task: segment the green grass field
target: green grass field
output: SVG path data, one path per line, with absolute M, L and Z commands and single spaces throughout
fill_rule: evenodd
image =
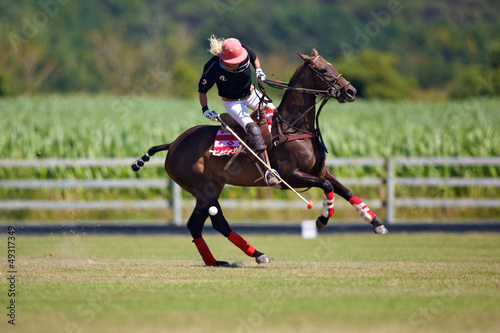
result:
M 7 324 L 6 310 L 9 300 L 7 296 L 7 235 L 0 235 L 1 284 L 0 303 L 2 309 L 1 332 L 307 332 L 497 332 L 500 325 L 500 234 L 392 234 L 380 236 L 368 234 L 321 235 L 313 240 L 304 240 L 297 236 L 250 235 L 246 237 L 256 248 L 267 253 L 273 262 L 260 267 L 220 235 L 205 236 L 216 258 L 237 263 L 235 268 L 206 268 L 188 236 L 100 236 L 94 235 L 16 236 L 16 327 Z

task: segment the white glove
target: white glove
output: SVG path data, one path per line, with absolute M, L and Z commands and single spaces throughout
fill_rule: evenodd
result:
M 266 76 L 261 68 L 256 68 L 256 75 L 258 80 L 260 81 L 264 81 L 266 78 Z
M 203 113 L 205 117 L 213 121 L 217 121 L 217 119 L 219 115 L 214 111 L 205 110 L 207 111 L 203 111 L 205 112 Z

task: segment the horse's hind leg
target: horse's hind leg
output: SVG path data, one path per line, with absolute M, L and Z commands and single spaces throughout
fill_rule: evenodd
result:
M 270 262 L 270 259 L 264 254 L 256 249 L 230 228 L 230 227 L 222 212 L 220 205 L 217 199 L 223 186 L 216 186 L 215 183 L 211 190 L 218 188 L 214 191 L 205 191 L 211 193 L 208 197 L 199 193 L 197 197 L 196 206 L 191 216 L 188 221 L 187 226 L 192 236 L 197 249 L 204 261 L 205 265 L 210 266 L 230 266 L 227 262 L 221 261 L 217 261 L 213 256 L 205 241 L 202 236 L 202 230 L 205 222 L 209 214 L 209 210 L 212 206 L 216 207 L 218 212 L 214 216 L 210 216 L 214 229 L 218 231 L 250 257 L 254 257 L 259 264 Z
M 269 263 L 270 259 L 263 253 L 257 250 L 243 238 L 230 228 L 230 227 L 222 212 L 219 202 L 216 200 L 211 202 L 209 207 L 214 206 L 217 208 L 217 212 L 214 216 L 210 216 L 214 229 L 218 231 L 223 235 L 230 241 L 239 248 L 247 255 L 256 259 L 256 262 L 260 264 L 265 263 Z
M 187 226 L 193 238 L 193 243 L 194 243 L 204 262 L 208 266 L 217 266 L 217 261 L 213 256 L 209 248 L 202 236 L 202 231 L 205 221 L 209 214 L 207 209 L 197 200 L 196 206 L 187 223 Z
M 351 204 L 351 205 L 366 222 L 373 225 L 373 231 L 378 234 L 384 234 L 388 232 L 384 225 L 379 221 L 377 217 L 364 203 L 361 199 L 353 194 L 350 190 L 343 186 L 329 170 L 325 166 L 323 170 L 322 176 L 329 180 L 334 187 L 336 193 L 342 197 Z M 328 221 L 328 218 L 320 217 L 319 219 L 321 224 L 326 225 Z

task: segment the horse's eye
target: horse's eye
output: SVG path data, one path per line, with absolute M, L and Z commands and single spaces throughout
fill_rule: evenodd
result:
M 322 69 L 321 68 L 320 73 L 325 73 L 328 71 L 326 69 Z

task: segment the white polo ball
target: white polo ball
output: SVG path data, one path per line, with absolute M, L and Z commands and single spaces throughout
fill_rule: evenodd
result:
M 213 206 L 212 205 L 209 209 L 209 214 L 212 216 L 216 215 L 218 212 L 218 211 L 217 207 Z

